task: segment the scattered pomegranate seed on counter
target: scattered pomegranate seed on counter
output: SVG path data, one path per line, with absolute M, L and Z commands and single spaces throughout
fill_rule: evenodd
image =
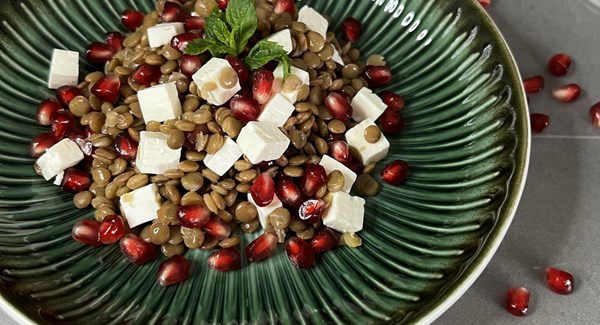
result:
M 107 33 L 104 36 L 104 40 L 105 44 L 109 46 L 112 50 L 114 54 L 124 49 L 123 43 L 125 36 L 121 33 L 117 31 L 112 31 Z
M 124 221 L 122 217 L 118 215 L 109 215 L 104 218 L 100 224 L 98 232 L 99 234 L 99 239 L 102 244 L 111 244 L 116 242 L 120 240 L 124 236 L 126 231 Z
M 526 288 L 522 287 L 513 287 L 508 289 L 506 296 L 505 303 L 505 307 L 507 311 L 516 316 L 525 316 L 528 312 L 529 303 L 530 297 L 530 293 Z
M 265 232 L 247 245 L 245 249 L 246 255 L 250 263 L 260 261 L 265 259 L 271 256 L 275 252 L 278 239 L 276 235 L 271 233 Z
M 356 43 L 361 35 L 362 33 L 362 28 L 361 23 L 357 20 L 351 17 L 347 17 L 342 24 L 342 29 L 343 35 L 345 39 L 352 43 Z
M 32 140 L 30 147 L 30 156 L 33 158 L 37 158 L 43 155 L 46 151 L 48 149 L 58 142 L 54 135 L 54 133 L 50 132 L 46 132 L 38 135 Z
M 55 99 L 46 99 L 39 104 L 38 109 L 36 115 L 36 120 L 37 124 L 43 126 L 47 126 L 51 125 L 52 121 L 52 117 L 54 113 L 55 113 L 62 108 L 60 103 Z
M 589 111 L 591 120 L 593 125 L 600 128 L 600 102 L 597 103 L 590 107 Z
M 565 295 L 569 294 L 573 291 L 574 287 L 574 280 L 573 276 L 569 273 L 565 271 L 551 267 L 547 267 L 545 271 L 546 281 L 549 288 L 556 293 Z
M 154 244 L 146 242 L 136 235 L 131 233 L 127 234 L 120 239 L 120 247 L 121 251 L 129 261 L 133 263 L 138 265 L 145 264 L 154 260 L 157 256 L 156 247 Z
M 130 31 L 134 31 L 139 27 L 142 25 L 145 15 L 143 12 L 138 11 L 130 9 L 125 9 L 127 10 L 124 10 L 121 16 L 121 22 L 125 28 L 129 29 Z
M 549 124 L 549 118 L 547 115 L 539 113 L 531 113 L 530 115 L 530 119 L 531 127 L 532 131 L 536 133 L 541 133 Z
M 385 91 L 380 94 L 380 96 L 383 102 L 387 105 L 388 109 L 395 113 L 398 113 L 404 108 L 405 102 L 404 98 L 399 95 L 396 94 L 389 91 Z
M 323 228 L 315 235 L 311 241 L 311 245 L 312 245 L 316 253 L 319 253 L 333 249 L 339 245 L 339 235 L 334 231 L 329 228 Z
M 368 83 L 370 87 L 379 87 L 384 85 L 390 82 L 392 78 L 392 74 L 390 68 L 386 66 L 366 66 L 364 70 L 364 76 Z
M 94 220 L 83 219 L 78 221 L 73 225 L 72 232 L 72 238 L 77 241 L 83 244 L 90 246 L 101 246 L 102 244 L 99 237 L 99 230 L 100 224 L 98 221 Z
M 554 98 L 563 103 L 571 103 L 575 101 L 579 97 L 581 93 L 581 87 L 577 84 L 573 83 L 562 86 L 554 88 L 551 93 Z
M 56 96 L 58 100 L 63 106 L 64 107 L 68 107 L 69 103 L 76 97 L 82 95 L 82 93 L 80 89 L 74 86 L 62 86 L 57 89 L 57 91 Z
M 85 172 L 76 168 L 72 167 L 64 171 L 64 173 L 61 184 L 61 187 L 64 191 L 77 193 L 88 189 L 92 182 L 90 176 Z
M 526 93 L 535 93 L 539 92 L 543 90 L 545 85 L 545 81 L 543 77 L 538 75 L 533 77 L 529 78 L 523 80 L 523 83 Z
M 289 259 L 292 265 L 298 268 L 304 269 L 312 267 L 314 262 L 315 254 L 314 248 L 312 247 L 310 243 L 297 237 L 290 237 L 285 243 L 285 248 Z
M 379 119 L 379 125 L 383 131 L 387 133 L 394 134 L 399 132 L 403 130 L 405 126 L 404 120 L 400 113 L 394 111 L 388 108 L 384 112 Z
M 547 68 L 548 72 L 554 76 L 561 77 L 567 74 L 569 70 L 572 63 L 572 59 L 569 55 L 562 53 L 554 55 L 549 61 Z
M 167 286 L 183 282 L 189 277 L 189 263 L 183 256 L 179 255 L 174 255 L 161 263 L 159 266 L 157 276 L 157 282 L 162 286 Z
M 233 271 L 239 269 L 241 266 L 241 256 L 238 249 L 234 247 L 225 248 L 213 251 L 208 257 L 207 260 L 208 267 L 213 270 L 223 272 Z
M 381 171 L 380 176 L 382 180 L 389 184 L 393 185 L 397 185 L 405 181 L 408 175 L 408 165 L 405 161 L 401 160 L 394 160 L 384 167 Z

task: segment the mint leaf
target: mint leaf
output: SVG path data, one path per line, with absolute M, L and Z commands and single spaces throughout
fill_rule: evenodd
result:
M 281 45 L 271 41 L 261 40 L 252 48 L 247 56 L 243 61 L 253 70 L 257 69 L 265 65 L 272 60 L 276 60 L 282 64 L 284 71 L 284 80 L 290 72 L 291 60 Z
M 232 34 L 228 28 L 226 23 L 222 20 L 218 18 L 218 14 L 215 16 L 215 11 L 209 16 L 205 18 L 205 29 L 206 37 L 210 39 L 214 39 L 234 50 L 237 48 L 235 42 L 235 40 Z
M 242 52 L 250 38 L 254 35 L 257 27 L 257 18 L 254 0 L 230 0 L 225 14 L 227 22 L 231 28 L 232 35 L 235 42 L 236 55 Z
M 195 55 L 199 55 L 203 53 L 208 50 L 215 57 L 228 54 L 231 54 L 231 49 L 227 46 L 221 43 L 214 39 L 210 38 L 205 38 L 201 39 L 196 39 L 191 42 L 186 46 L 185 51 L 186 54 Z

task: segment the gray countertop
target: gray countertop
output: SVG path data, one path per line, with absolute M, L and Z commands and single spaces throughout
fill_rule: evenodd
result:
M 542 133 L 532 137 L 530 170 L 522 200 L 513 223 L 496 255 L 481 276 L 459 301 L 437 320 L 438 324 L 600 324 L 600 212 L 600 142 L 600 130 L 592 126 L 588 112 L 589 107 L 600 100 L 600 0 L 493 0 L 489 11 L 503 33 L 515 56 L 523 77 L 541 74 L 547 79 L 545 92 L 530 95 L 530 111 L 550 115 L 550 126 Z M 528 287 L 531 292 L 530 314 L 519 319 L 506 312 L 502 306 L 505 293 L 508 288 L 515 285 Z M 576 289 L 571 295 L 561 296 L 553 293 L 545 286 L 544 269 L 550 265 L 565 269 L 574 275 Z M 551 78 L 546 72 L 546 63 L 552 55 L 561 52 L 569 53 L 574 59 L 574 68 L 565 78 Z M 572 82 L 580 84 L 583 89 L 582 97 L 573 104 L 560 104 L 549 96 L 551 87 Z M 0 311 L 0 325 L 16 325 L 6 314 Z

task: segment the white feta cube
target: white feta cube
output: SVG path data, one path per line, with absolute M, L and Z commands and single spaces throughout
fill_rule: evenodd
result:
M 207 167 L 220 176 L 223 176 L 234 164 L 243 154 L 241 150 L 237 144 L 233 140 L 228 137 L 225 137 L 225 142 L 221 149 L 214 154 L 207 154 L 204 159 L 204 163 Z
M 160 132 L 141 131 L 140 134 L 140 141 L 138 147 L 136 159 L 136 166 L 142 173 L 151 174 L 161 174 L 170 169 L 176 169 L 180 161 L 181 152 L 181 148 L 176 150 L 171 149 L 167 144 L 167 135 Z
M 289 138 L 272 122 L 257 122 L 253 121 L 244 126 L 237 138 L 237 143 L 250 162 L 256 164 L 264 161 L 277 160 L 287 149 L 290 142 Z
M 354 233 L 362 230 L 364 219 L 364 209 L 365 201 L 362 197 L 353 196 L 343 191 L 339 191 L 332 194 L 332 201 L 329 207 L 324 211 L 322 219 L 324 225 L 328 227 L 343 233 Z
M 55 185 L 60 186 L 64 177 L 64 171 L 61 171 L 61 172 L 57 174 L 53 183 Z
M 315 10 L 308 6 L 304 6 L 299 10 L 298 15 L 298 22 L 305 23 L 308 29 L 318 33 L 324 38 L 328 37 L 327 36 L 327 31 L 329 23 L 328 20 Z
M 350 169 L 344 165 L 342 163 L 327 155 L 324 155 L 321 160 L 319 164 L 324 167 L 325 171 L 329 174 L 334 170 L 338 170 L 343 173 L 344 179 L 344 187 L 341 189 L 345 192 L 349 193 L 351 190 L 353 185 L 357 178 L 357 175 Z
M 286 122 L 293 113 L 295 109 L 294 105 L 289 102 L 284 96 L 279 93 L 277 93 L 271 97 L 271 98 L 264 106 L 262 111 L 259 117 L 258 116 L 258 121 L 269 121 L 274 123 L 278 127 L 283 127 Z
M 157 211 L 161 206 L 161 200 L 157 184 L 151 184 L 125 194 L 120 197 L 120 210 L 127 220 L 128 225 L 132 228 L 147 222 L 157 219 Z
M 387 156 L 389 150 L 390 144 L 383 133 L 377 143 L 370 143 L 366 141 L 364 134 L 365 129 L 370 126 L 376 124 L 370 119 L 366 119 L 346 132 L 346 139 L 349 145 L 357 150 L 364 165 L 374 162 L 377 162 L 383 159 Z
M 280 63 L 276 68 L 273 73 L 274 74 L 273 93 L 281 93 L 290 103 L 295 104 L 297 101 L 299 89 L 291 91 L 286 92 L 281 90 L 284 80 L 284 72 L 283 67 Z M 310 85 L 310 77 L 309 73 L 303 70 L 293 66 L 291 66 L 290 73 L 287 77 L 293 75 L 299 78 L 303 85 Z
M 363 86 L 356 94 L 353 98 L 351 104 L 353 109 L 353 113 L 352 117 L 355 121 L 360 122 L 366 119 L 369 119 L 374 121 L 377 120 L 387 107 L 387 106 L 383 101 L 378 95 L 373 93 L 369 88 Z
M 50 180 L 53 177 L 58 175 L 68 168 L 74 166 L 84 159 L 83 153 L 78 145 L 70 139 L 66 138 L 57 143 L 46 151 L 41 157 L 39 157 L 36 163 L 43 176 L 46 180 Z
M 78 52 L 54 49 L 52 55 L 48 83 L 48 88 L 52 89 L 56 89 L 62 86 L 68 85 L 69 86 L 75 86 L 78 84 L 79 66 L 79 54 Z
M 340 54 L 336 48 L 334 46 L 334 51 L 333 55 L 331 59 L 336 63 L 341 65 L 344 66 L 345 64 Z
M 274 194 L 273 201 L 268 205 L 263 207 L 257 206 L 252 196 L 253 195 L 248 194 L 248 201 L 255 205 L 258 213 L 259 221 L 263 229 L 267 227 L 270 223 L 268 217 L 274 210 L 283 206 L 279 198 Z
M 171 119 L 175 119 L 181 116 L 182 112 L 182 108 L 175 82 L 165 84 L 161 84 L 138 91 L 138 99 L 143 118 L 146 122 L 153 121 L 162 122 Z
M 147 29 L 147 34 L 149 46 L 153 48 L 160 47 L 171 42 L 171 39 L 175 36 L 184 33 L 185 29 L 183 23 L 179 22 L 173 22 L 169 23 L 161 23 Z
M 241 86 L 238 78 L 236 85 L 233 87 L 228 89 L 223 87 L 219 81 L 221 72 L 225 68 L 232 68 L 227 60 L 218 58 L 212 58 L 197 71 L 192 77 L 197 86 L 200 91 L 207 82 L 215 83 L 216 89 L 210 91 L 207 98 L 205 98 L 209 103 L 217 106 L 225 104 L 230 99 L 241 89 Z
M 283 47 L 284 51 L 289 54 L 293 51 L 292 37 L 289 29 L 285 29 L 271 35 L 266 38 L 265 39 L 265 40 L 274 42 Z

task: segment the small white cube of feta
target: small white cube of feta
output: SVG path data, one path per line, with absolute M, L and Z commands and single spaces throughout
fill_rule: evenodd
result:
M 176 150 L 171 149 L 167 144 L 167 135 L 160 132 L 141 131 L 140 134 L 140 141 L 138 147 L 136 159 L 136 166 L 142 173 L 153 174 L 161 174 L 170 169 L 176 169 L 180 161 L 181 152 L 181 148 Z
M 127 220 L 128 225 L 132 228 L 147 222 L 157 219 L 157 211 L 161 206 L 161 201 L 159 192 L 156 184 L 151 184 L 125 194 L 120 197 L 120 210 Z
M 281 90 L 284 80 L 284 72 L 283 67 L 280 63 L 276 68 L 273 73 L 274 74 L 273 93 L 281 93 L 290 103 L 295 104 L 297 101 L 299 90 L 300 89 L 286 92 Z M 289 76 L 293 75 L 299 78 L 303 85 L 310 85 L 310 77 L 309 73 L 303 70 L 293 66 L 291 66 L 290 72 Z
M 333 55 L 331 59 L 336 63 L 341 65 L 342 66 L 346 65 L 345 64 L 340 54 L 336 48 L 334 46 L 334 51 Z
M 271 97 L 271 98 L 264 106 L 262 111 L 259 117 L 258 116 L 258 121 L 269 121 L 274 123 L 278 127 L 283 127 L 286 122 L 294 111 L 295 109 L 294 105 L 289 102 L 284 96 L 279 93 L 277 93 Z
M 69 86 L 75 86 L 78 84 L 79 66 L 79 54 L 78 52 L 54 49 L 52 55 L 48 83 L 48 88 L 52 89 L 56 89 L 62 86 L 68 85 Z
M 83 153 L 78 145 L 70 139 L 66 138 L 57 143 L 46 151 L 41 157 L 39 157 L 36 163 L 43 176 L 46 180 L 50 180 L 52 177 L 56 176 L 68 168 L 74 166 L 84 159 Z
M 268 217 L 274 210 L 283 206 L 279 198 L 274 194 L 273 201 L 268 205 L 263 207 L 257 206 L 252 196 L 253 195 L 248 194 L 248 201 L 255 205 L 258 213 L 259 221 L 263 229 L 267 227 L 270 223 Z
M 221 149 L 214 154 L 207 154 L 204 160 L 205 165 L 214 172 L 221 176 L 225 174 L 243 154 L 241 150 L 237 144 L 233 140 L 228 137 L 225 137 L 225 142 Z
M 274 42 L 283 47 L 284 51 L 289 54 L 293 51 L 292 37 L 289 29 L 285 29 L 271 35 L 266 38 L 265 39 L 265 40 Z
M 369 119 L 374 121 L 377 120 L 387 107 L 387 106 L 379 96 L 375 94 L 368 87 L 362 87 L 356 94 L 353 98 L 351 104 L 353 109 L 353 113 L 352 117 L 356 122 L 361 122 L 366 119 Z
M 232 68 L 227 60 L 218 58 L 212 58 L 197 71 L 192 77 L 197 86 L 198 90 L 201 90 L 206 83 L 210 82 L 215 84 L 216 89 L 209 91 L 208 98 L 204 98 L 211 104 L 216 105 L 223 105 L 237 93 L 241 88 L 238 78 L 236 85 L 229 89 L 223 87 L 220 82 L 220 74 L 224 68 Z
M 364 134 L 365 129 L 370 126 L 375 124 L 372 120 L 366 119 L 346 132 L 346 139 L 349 145 L 357 150 L 364 165 L 382 160 L 387 156 L 389 150 L 390 144 L 383 133 L 377 143 L 370 143 L 366 141 Z
M 170 82 L 172 83 L 161 84 L 138 91 L 138 99 L 143 118 L 146 122 L 153 121 L 162 122 L 171 119 L 175 119 L 181 116 L 182 112 L 182 108 L 175 82 Z
M 329 207 L 324 211 L 322 219 L 324 225 L 328 227 L 343 233 L 354 233 L 362 230 L 364 219 L 364 209 L 365 201 L 362 197 L 353 196 L 343 191 L 339 191 L 332 194 L 332 201 Z
M 308 29 L 318 33 L 324 38 L 328 37 L 327 36 L 327 31 L 329 23 L 328 20 L 315 10 L 308 6 L 304 6 L 299 10 L 298 15 L 298 22 L 305 23 Z
M 147 29 L 147 34 L 149 45 L 150 47 L 154 48 L 162 46 L 171 42 L 172 38 L 177 35 L 184 33 L 185 29 L 183 23 L 179 22 L 172 22 L 170 23 L 161 23 Z
M 350 169 L 338 161 L 328 155 L 324 155 L 321 160 L 319 164 L 324 167 L 327 174 L 331 174 L 330 173 L 335 170 L 339 170 L 343 174 L 344 178 L 344 185 L 342 189 L 345 192 L 349 193 L 351 190 L 353 185 L 357 178 L 357 175 Z
M 61 172 L 57 174 L 53 183 L 55 185 L 60 186 L 64 177 L 64 171 L 61 171 Z
M 263 161 L 268 161 L 278 159 L 288 148 L 290 141 L 288 137 L 272 122 L 257 122 L 253 121 L 244 126 L 237 138 L 237 143 L 250 162 L 254 164 L 257 164 Z

